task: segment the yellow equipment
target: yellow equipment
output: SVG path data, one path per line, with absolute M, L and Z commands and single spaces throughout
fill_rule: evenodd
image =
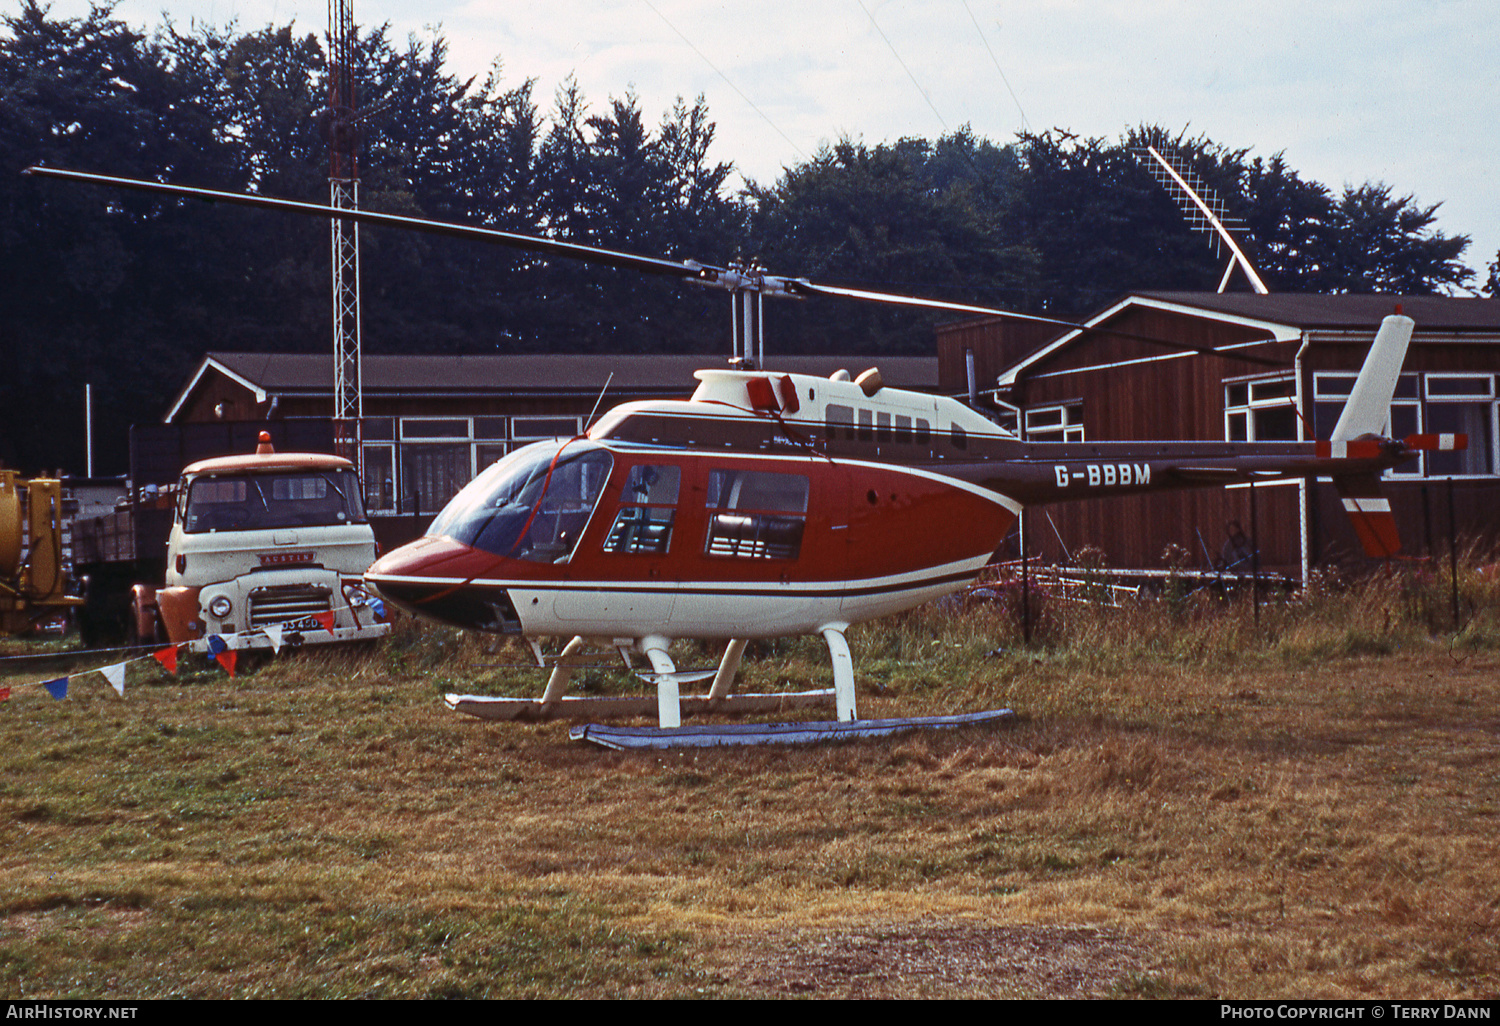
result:
M 0 635 L 23 633 L 35 627 L 37 623 L 67 608 L 81 604 L 83 600 L 66 594 L 66 578 L 62 557 L 62 505 L 61 482 L 55 479 L 22 480 L 14 471 L 0 470 Z

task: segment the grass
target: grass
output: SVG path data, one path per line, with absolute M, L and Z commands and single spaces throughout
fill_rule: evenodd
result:
M 1200 594 L 1115 608 L 1047 601 L 1030 647 L 1006 605 L 937 605 L 851 632 L 863 716 L 942 713 L 1009 705 L 1021 714 L 1015 725 L 795 749 L 624 754 L 569 743 L 565 725 L 492 725 L 450 714 L 439 701 L 443 691 L 540 694 L 520 648 L 406 622 L 382 648 L 280 656 L 231 679 L 210 668 L 171 676 L 136 663 L 122 700 L 99 678 L 78 679 L 64 703 L 22 687 L 0 709 L 0 990 L 7 998 L 1005 996 L 1494 998 L 1500 983 L 1500 580 L 1471 557 L 1460 576 L 1461 624 L 1453 630 L 1446 579 L 1414 567 L 1354 584 L 1332 581 L 1258 611 Z M 831 683 L 825 651 L 805 638 L 752 646 L 740 685 L 755 691 Z M 601 668 L 579 676 L 591 691 L 629 690 L 625 675 Z M 682 644 L 678 665 L 703 665 L 715 654 Z

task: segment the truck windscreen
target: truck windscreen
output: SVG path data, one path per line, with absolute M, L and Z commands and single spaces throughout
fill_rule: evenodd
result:
M 184 515 L 183 529 L 190 533 L 327 526 L 366 522 L 355 473 L 340 469 L 250 474 L 227 474 L 199 477 L 190 483 Z

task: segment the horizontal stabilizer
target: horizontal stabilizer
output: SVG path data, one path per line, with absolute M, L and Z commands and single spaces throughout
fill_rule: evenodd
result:
M 1403 443 L 1408 450 L 1419 451 L 1462 451 L 1468 448 L 1468 434 L 1435 434 L 1427 433 L 1410 435 L 1405 438 Z
M 1315 454 L 1320 458 L 1351 459 L 1376 459 L 1385 453 L 1385 440 L 1380 438 L 1361 438 L 1352 440 L 1320 440 L 1315 443 Z

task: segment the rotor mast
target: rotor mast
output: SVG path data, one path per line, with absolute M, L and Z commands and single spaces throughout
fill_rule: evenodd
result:
M 336 217 L 331 219 L 332 311 L 334 375 L 334 442 L 336 454 L 351 460 L 363 475 L 362 449 L 360 442 L 362 419 L 362 391 L 358 221 Z M 336 209 L 358 210 L 357 152 L 359 137 L 353 79 L 353 54 L 354 28 L 352 0 L 329 0 L 329 108 L 327 135 L 330 157 L 330 206 Z

